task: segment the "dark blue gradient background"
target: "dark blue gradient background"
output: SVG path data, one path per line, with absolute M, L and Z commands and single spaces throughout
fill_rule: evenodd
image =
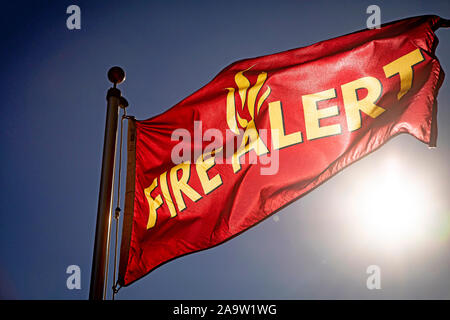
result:
M 0 90 L 1 94 L 0 163 L 0 298 L 37 299 L 84 299 L 88 297 L 105 118 L 105 96 L 109 83 L 105 76 L 110 66 L 119 65 L 127 71 L 127 81 L 119 87 L 130 103 L 129 112 L 139 119 L 145 119 L 162 112 L 207 83 L 225 66 L 239 59 L 263 55 L 303 46 L 365 28 L 366 8 L 373 3 L 381 7 L 382 23 L 416 15 L 435 14 L 450 19 L 450 1 L 247 1 L 3 1 L 1 9 Z M 249 299 L 450 298 L 450 202 L 449 198 L 450 82 L 446 78 L 439 96 L 439 125 L 438 148 L 434 150 L 406 135 L 398 136 L 378 151 L 355 164 L 314 191 L 277 214 L 280 221 L 270 218 L 223 245 L 170 262 L 119 293 L 117 299 Z M 395 253 L 368 245 L 358 224 L 354 223 L 354 199 L 352 191 L 383 168 L 383 161 L 392 156 L 404 163 L 412 181 L 433 197 L 422 197 L 432 223 L 424 225 L 427 237 L 425 241 L 414 243 Z M 437 34 L 441 41 L 436 52 L 445 71 L 450 70 L 450 30 L 440 29 Z M 382 272 L 382 290 L 366 290 L 366 267 L 372 264 L 380 265 Z M 81 6 L 81 31 L 71 31 L 66 28 L 66 9 L 71 3 Z M 65 269 L 72 264 L 79 265 L 82 273 L 81 290 L 67 290 Z

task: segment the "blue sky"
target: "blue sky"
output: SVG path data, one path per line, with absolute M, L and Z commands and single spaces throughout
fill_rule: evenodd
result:
M 88 295 L 98 195 L 105 116 L 105 94 L 110 85 L 105 75 L 112 65 L 121 65 L 127 71 L 127 80 L 119 88 L 131 104 L 127 112 L 143 120 L 166 110 L 211 80 L 223 67 L 239 59 L 264 55 L 303 46 L 365 28 L 366 8 L 372 4 L 380 5 L 382 23 L 415 15 L 436 14 L 450 19 L 450 1 L 411 1 L 380 2 L 358 1 L 18 1 L 2 3 L 0 27 L 2 37 L 0 85 L 3 121 L 0 132 L 0 298 L 37 299 L 86 299 Z M 439 131 L 438 147 L 434 150 L 406 135 L 398 136 L 376 152 L 355 164 L 306 196 L 250 230 L 220 246 L 172 261 L 121 291 L 117 299 L 255 299 L 450 298 L 450 174 L 448 162 L 450 154 L 450 83 L 446 78 L 440 92 L 438 118 Z M 386 173 L 392 161 L 401 164 L 401 175 L 407 188 L 414 186 L 414 196 L 399 201 L 413 202 L 422 214 L 415 226 L 421 233 L 405 233 L 401 240 L 390 240 L 359 218 L 368 204 L 357 200 L 362 185 L 376 188 L 380 176 Z M 444 70 L 450 70 L 450 31 L 441 28 L 437 33 L 440 40 L 437 53 Z M 379 265 L 382 273 L 382 290 L 368 290 L 366 286 L 368 265 Z M 66 268 L 73 263 L 81 267 L 81 290 L 68 290 Z M 68 30 L 66 9 L 71 3 L 81 7 L 81 30 Z

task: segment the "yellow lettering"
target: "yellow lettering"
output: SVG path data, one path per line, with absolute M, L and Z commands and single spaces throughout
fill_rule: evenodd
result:
M 238 172 L 241 168 L 240 161 L 240 157 L 244 155 L 252 150 L 254 150 L 258 156 L 265 154 L 269 151 L 264 143 L 261 138 L 260 138 L 255 126 L 254 121 L 250 121 L 247 126 L 244 132 L 241 145 L 237 151 L 233 154 L 232 159 L 232 165 L 234 173 Z
M 380 81 L 373 77 L 364 77 L 357 80 L 344 84 L 341 86 L 348 127 L 348 131 L 354 131 L 361 128 L 361 117 L 360 110 L 374 119 L 386 110 L 376 105 L 375 103 L 381 95 L 382 91 L 382 87 Z M 364 99 L 358 100 L 357 90 L 362 89 L 363 88 L 367 89 L 367 95 Z
M 144 193 L 148 202 L 149 208 L 149 214 L 147 226 L 147 230 L 155 226 L 157 217 L 157 209 L 161 206 L 163 202 L 160 194 L 156 198 L 152 198 L 151 193 L 157 186 L 157 178 L 155 178 L 152 183 L 148 188 L 144 189 Z
M 336 98 L 336 93 L 335 89 L 330 89 L 321 92 L 302 96 L 303 108 L 304 109 L 305 123 L 307 139 L 310 140 L 333 135 L 340 134 L 341 132 L 341 128 L 340 124 L 336 124 L 327 126 L 320 126 L 320 119 L 328 118 L 339 114 L 339 109 L 336 105 L 325 108 L 317 109 L 317 104 L 318 102 L 331 99 Z
M 196 164 L 196 168 L 198 176 L 200 180 L 205 196 L 211 192 L 221 185 L 222 185 L 222 180 L 219 174 L 216 174 L 213 178 L 209 179 L 207 171 L 212 168 L 215 164 L 215 158 L 210 156 L 206 159 L 206 155 L 202 155 L 198 160 Z
M 399 73 L 400 79 L 400 90 L 397 96 L 399 101 L 409 90 L 412 86 L 413 76 L 413 66 L 425 60 L 419 48 L 413 51 L 384 66 L 383 69 L 386 77 L 388 78 L 393 76 Z
M 296 132 L 286 135 L 285 130 L 283 117 L 281 103 L 280 101 L 269 102 L 269 116 L 271 128 L 271 133 L 274 149 L 279 149 L 303 142 L 302 141 L 302 136 L 300 131 Z
M 164 172 L 160 177 L 161 184 L 161 188 L 164 199 L 169 209 L 170 214 L 172 218 L 176 216 L 177 215 L 170 193 L 168 189 L 167 178 L 167 172 Z
M 188 183 L 190 176 L 190 163 L 185 162 L 173 167 L 170 172 L 170 178 L 172 189 L 179 211 L 183 211 L 186 207 L 182 194 L 183 192 L 190 200 L 195 201 L 201 199 L 201 195 L 196 192 L 192 187 L 188 185 Z M 178 179 L 178 171 L 181 170 L 182 174 L 180 179 Z

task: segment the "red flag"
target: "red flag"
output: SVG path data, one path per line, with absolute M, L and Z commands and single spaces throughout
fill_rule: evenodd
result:
M 448 27 L 448 21 L 435 16 L 421 16 L 394 22 L 372 30 L 365 30 L 305 47 L 271 55 L 239 61 L 225 68 L 208 84 L 161 115 L 142 121 L 129 121 L 127 187 L 119 275 L 119 283 L 126 286 L 168 261 L 179 256 L 215 246 L 246 230 L 319 185 L 350 164 L 376 149 L 397 134 L 408 133 L 433 147 L 436 141 L 436 95 L 445 76 L 434 53 L 438 42 L 434 32 L 440 26 Z

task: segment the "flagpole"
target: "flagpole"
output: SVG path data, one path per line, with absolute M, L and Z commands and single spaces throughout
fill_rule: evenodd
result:
M 104 299 L 104 290 L 106 278 L 105 275 L 105 270 L 108 263 L 107 258 L 109 250 L 109 236 L 111 221 L 111 211 L 112 205 L 116 151 L 117 132 L 119 109 L 121 98 L 121 91 L 115 86 L 125 80 L 125 72 L 119 67 L 112 67 L 108 72 L 108 79 L 113 83 L 113 87 L 108 90 L 107 97 L 107 110 L 104 141 L 100 187 L 99 194 L 97 217 L 91 276 L 89 300 L 100 300 Z

